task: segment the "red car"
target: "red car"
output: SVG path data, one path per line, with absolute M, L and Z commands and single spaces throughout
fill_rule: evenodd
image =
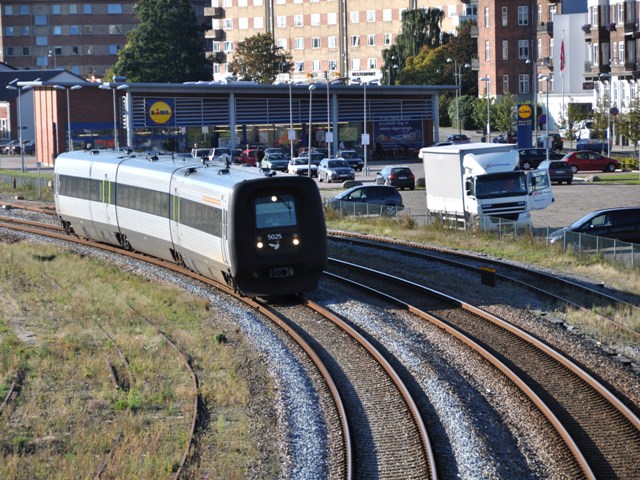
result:
M 596 152 L 586 150 L 582 150 L 566 154 L 562 160 L 569 163 L 574 174 L 575 174 L 579 171 L 589 171 L 596 170 L 606 172 L 612 172 L 621 167 L 621 163 L 616 160 L 602 155 Z
M 246 164 L 248 164 L 254 166 L 256 165 L 256 155 L 257 149 L 246 149 L 240 154 L 239 159 L 239 163 Z

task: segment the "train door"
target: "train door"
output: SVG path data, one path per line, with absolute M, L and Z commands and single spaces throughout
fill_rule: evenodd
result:
M 90 176 L 91 180 L 89 185 L 90 191 L 90 212 L 91 220 L 94 229 L 101 239 L 110 243 L 117 243 L 118 223 L 115 208 L 115 172 L 117 168 L 117 164 L 113 164 L 97 162 L 93 162 L 91 166 Z
M 222 208 L 221 231 L 221 249 L 223 261 L 226 265 L 230 264 L 229 248 L 228 227 L 228 204 L 223 196 L 222 200 L 223 208 Z

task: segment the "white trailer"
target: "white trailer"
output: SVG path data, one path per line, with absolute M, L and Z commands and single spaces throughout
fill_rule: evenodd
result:
M 518 153 L 512 144 L 471 143 L 437 147 L 426 147 L 421 149 L 419 155 L 424 165 L 427 208 L 430 214 L 446 222 L 466 225 L 470 222 L 491 228 L 503 221 L 513 221 L 520 225 L 530 225 L 530 210 L 546 208 L 553 200 L 550 179 L 546 170 L 537 170 L 526 172 L 518 169 Z

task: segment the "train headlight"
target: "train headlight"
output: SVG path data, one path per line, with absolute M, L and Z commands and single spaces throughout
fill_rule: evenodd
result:
M 300 240 L 298 236 L 298 234 L 295 234 L 294 233 L 292 242 L 294 246 L 298 246 L 300 244 Z
M 277 202 L 278 201 L 278 197 L 274 195 L 271 197 L 271 201 L 273 202 Z
M 256 246 L 258 249 L 262 249 L 264 247 L 264 243 L 263 242 L 262 237 L 259 236 L 257 239 Z

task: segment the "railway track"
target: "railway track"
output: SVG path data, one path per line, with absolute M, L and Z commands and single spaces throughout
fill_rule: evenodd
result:
M 613 309 L 625 309 L 631 315 L 640 316 L 640 297 L 608 290 L 601 285 L 589 284 L 555 274 L 475 255 L 403 241 L 376 238 L 345 232 L 333 232 L 330 239 L 338 244 L 369 248 L 374 252 L 383 251 L 412 258 L 416 261 L 441 264 L 474 273 L 480 278 L 487 267 L 491 270 L 497 283 L 513 285 L 568 307 L 577 309 L 593 317 L 596 322 L 617 329 L 635 342 L 640 341 L 640 332 L 608 315 Z
M 367 290 L 368 293 L 382 296 L 443 329 L 476 350 L 520 388 L 540 410 L 554 427 L 564 442 L 564 448 L 570 451 L 576 465 L 565 466 L 577 478 L 640 478 L 640 467 L 635 460 L 640 454 L 640 421 L 636 413 L 625 404 L 630 401 L 619 398 L 597 379 L 557 351 L 515 326 L 464 302 L 426 287 L 368 268 L 337 260 L 331 260 L 329 271 L 333 277 Z

